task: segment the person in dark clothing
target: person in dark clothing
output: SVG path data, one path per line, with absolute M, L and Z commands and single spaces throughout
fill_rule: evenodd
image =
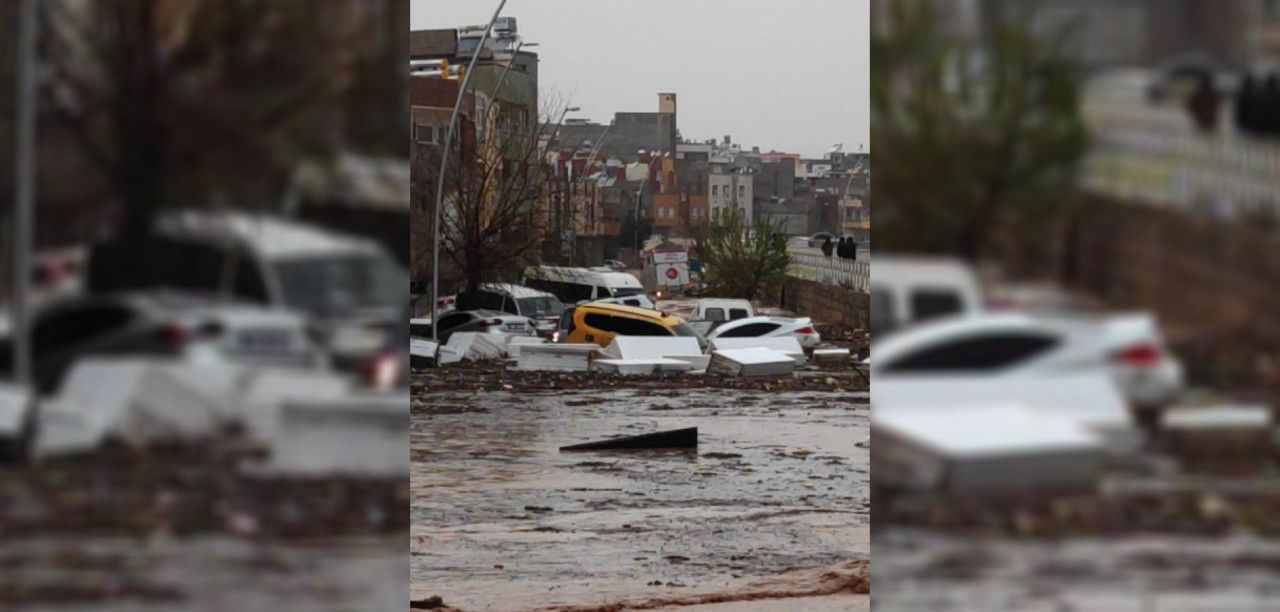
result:
M 1251 133 L 1256 131 L 1256 102 L 1258 94 L 1258 86 L 1252 73 L 1247 73 L 1236 98 L 1235 107 L 1235 117 L 1237 128 L 1241 131 Z
M 845 237 L 841 237 L 841 257 L 844 259 L 851 259 L 853 255 L 851 254 L 852 239 Z
M 827 257 L 831 257 L 834 247 L 830 237 L 827 237 L 824 241 L 821 247 L 823 254 Z
M 857 258 L 858 245 L 855 240 L 851 236 L 848 243 L 848 260 L 856 260 Z

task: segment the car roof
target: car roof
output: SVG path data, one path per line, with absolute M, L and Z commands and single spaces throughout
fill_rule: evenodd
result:
M 577 306 L 581 309 L 591 309 L 607 311 L 613 313 L 654 320 L 679 319 L 679 317 L 655 310 L 610 303 L 592 302 Z
M 373 241 L 266 214 L 257 214 L 242 212 L 180 210 L 165 214 L 157 220 L 157 232 L 170 237 L 193 239 L 204 241 L 229 241 L 267 258 L 296 258 L 320 255 L 349 254 L 382 255 L 382 249 Z
M 496 317 L 515 316 L 509 313 L 485 309 L 477 309 L 475 310 L 456 310 L 449 313 L 442 313 L 442 317 L 447 316 L 456 312 L 470 314 L 480 318 Z
M 738 306 L 745 305 L 751 308 L 751 304 L 749 300 L 728 298 L 700 298 L 697 303 L 700 306 Z
M 527 298 L 546 297 L 555 298 L 553 294 L 521 285 L 509 283 L 487 283 L 479 285 L 480 290 L 495 293 L 503 293 L 510 297 L 517 299 Z
M 797 325 L 807 322 L 811 323 L 811 319 L 804 317 L 795 317 L 797 318 L 758 315 L 725 322 L 718 326 L 715 331 L 717 333 L 743 326 L 760 323 L 772 323 L 780 325 Z
M 643 286 L 636 277 L 628 273 L 607 270 L 596 270 L 585 268 L 546 266 L 531 266 L 524 271 L 525 278 L 538 278 L 604 286 L 612 288 L 636 288 L 643 289 Z

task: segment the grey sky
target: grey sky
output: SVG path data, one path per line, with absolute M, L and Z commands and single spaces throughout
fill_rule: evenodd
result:
M 678 126 L 684 138 L 702 140 L 730 135 L 740 144 L 819 157 L 835 143 L 844 143 L 846 153 L 869 149 L 869 0 L 508 0 L 502 15 L 517 17 L 521 34 L 527 41 L 540 43 L 540 92 L 564 96 L 583 111 L 572 115 L 606 123 L 615 111 L 656 111 L 659 90 L 678 93 Z M 492 15 L 498 0 L 443 1 L 411 0 L 411 30 L 485 24 Z

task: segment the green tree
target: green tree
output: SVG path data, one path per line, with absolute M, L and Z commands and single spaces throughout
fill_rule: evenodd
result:
M 754 223 L 748 223 L 737 210 L 726 209 L 713 220 L 695 231 L 696 247 L 704 267 L 703 277 L 709 291 L 716 296 L 739 298 L 751 300 L 776 294 L 783 283 L 790 260 L 786 245 L 786 236 L 778 225 L 765 218 L 756 219 Z
M 934 3 L 891 1 L 876 5 L 888 12 L 871 41 L 872 137 L 879 160 L 873 186 L 877 202 L 876 243 L 895 251 L 949 253 L 975 260 L 989 250 L 1001 226 L 1018 225 L 1025 230 L 1069 199 L 1077 166 L 1087 147 L 1086 133 L 1078 111 L 1082 72 L 1067 52 L 1071 28 L 1033 33 L 1026 15 L 990 21 L 980 41 L 968 42 L 946 35 Z

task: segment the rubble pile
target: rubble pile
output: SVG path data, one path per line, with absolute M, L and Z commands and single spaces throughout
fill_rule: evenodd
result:
M 528 371 L 511 368 L 499 361 L 460 362 L 443 368 L 415 371 L 411 378 L 411 392 L 415 406 L 425 399 L 424 395 L 434 392 L 459 391 L 552 391 L 624 388 L 683 389 L 717 388 L 763 391 L 865 391 L 869 389 L 866 376 L 851 364 L 798 371 L 796 375 L 745 378 L 721 376 L 713 374 L 667 373 L 633 376 L 597 372 Z
M 407 479 L 338 477 L 294 478 L 266 478 L 245 474 L 244 466 L 261 460 L 259 451 L 245 446 L 237 437 L 226 437 L 194 445 L 155 447 L 139 450 L 117 446 L 82 455 L 63 457 L 0 472 L 0 538 L 7 534 L 68 533 L 129 534 L 133 535 L 219 533 L 245 537 L 303 538 L 353 534 L 381 534 L 405 531 L 409 524 Z
M 1164 490 L 1058 496 L 1039 494 L 1009 499 L 967 499 L 952 497 L 941 503 L 935 498 L 928 501 L 899 499 L 890 504 L 879 491 L 873 495 L 877 523 L 953 530 L 978 531 L 1023 537 L 1045 537 L 1098 536 L 1110 534 L 1159 533 L 1217 536 L 1244 531 L 1270 537 L 1280 536 L 1280 491 L 1233 496 L 1206 491 L 1186 490 Z

